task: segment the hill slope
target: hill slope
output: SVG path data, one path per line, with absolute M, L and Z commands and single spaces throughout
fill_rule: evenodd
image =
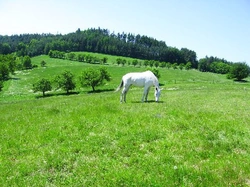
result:
M 0 120 L 1 124 L 0 137 L 1 144 L 0 165 L 1 174 L 0 181 L 3 186 L 53 186 L 148 186 L 249 186 L 250 172 L 250 147 L 249 115 L 250 107 L 248 103 L 250 97 L 249 83 L 235 83 L 220 75 L 200 72 L 192 70 L 188 71 L 160 69 L 161 76 L 160 81 L 163 89 L 159 104 L 154 102 L 153 91 L 149 93 L 149 103 L 140 103 L 142 92 L 141 88 L 132 87 L 128 94 L 126 104 L 119 104 L 119 93 L 111 91 L 105 91 L 97 93 L 90 93 L 91 88 L 78 89 L 81 93 L 67 96 L 55 91 L 51 97 L 36 99 L 35 95 L 31 90 L 32 83 L 40 77 L 52 77 L 66 69 L 71 70 L 77 76 L 82 70 L 90 65 L 72 61 L 49 59 L 46 55 L 33 58 L 34 63 L 39 64 L 42 59 L 47 62 L 47 68 L 38 68 L 30 71 L 20 72 L 15 75 L 15 79 L 10 80 L 1 94 L 0 107 Z M 146 68 L 122 67 L 108 64 L 107 68 L 113 77 L 111 82 L 99 88 L 101 90 L 113 89 L 117 87 L 123 74 L 132 71 L 142 71 Z

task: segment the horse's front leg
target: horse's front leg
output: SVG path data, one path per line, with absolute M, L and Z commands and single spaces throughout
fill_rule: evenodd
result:
M 146 88 L 145 86 L 144 91 L 142 98 L 142 102 L 144 102 L 144 98 L 145 98 L 145 102 L 147 102 L 148 92 L 149 92 L 149 88 Z

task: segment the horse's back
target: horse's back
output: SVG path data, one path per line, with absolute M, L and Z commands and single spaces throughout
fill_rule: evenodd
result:
M 137 72 L 127 73 L 127 74 L 123 76 L 123 80 L 125 84 L 132 84 L 136 86 L 140 86 L 142 87 L 146 85 L 150 85 L 149 86 L 153 85 L 156 79 L 157 79 L 154 74 L 150 71 L 146 71 L 144 72 Z

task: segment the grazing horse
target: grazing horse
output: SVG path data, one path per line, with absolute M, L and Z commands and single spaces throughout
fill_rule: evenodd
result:
M 158 80 L 156 76 L 150 71 L 144 71 L 146 72 L 142 72 L 128 73 L 123 76 L 120 84 L 116 91 L 119 91 L 123 85 L 123 88 L 120 99 L 121 102 L 126 102 L 126 95 L 131 85 L 142 87 L 144 87 L 144 92 L 142 98 L 142 102 L 147 101 L 148 93 L 151 86 L 155 86 L 155 101 L 158 102 L 159 100 L 161 89 L 160 89 Z

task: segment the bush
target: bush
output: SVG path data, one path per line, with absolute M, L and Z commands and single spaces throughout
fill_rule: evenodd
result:
M 241 80 L 248 77 L 249 73 L 250 73 L 250 69 L 248 65 L 245 63 L 237 63 L 233 64 L 229 73 L 227 77 L 232 79 Z

